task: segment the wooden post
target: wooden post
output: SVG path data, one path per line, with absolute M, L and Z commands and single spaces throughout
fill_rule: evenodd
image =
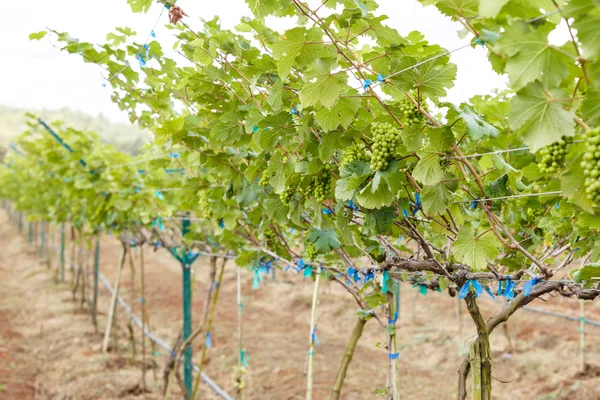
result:
M 317 268 L 314 286 L 312 301 L 311 319 L 310 323 L 309 342 L 309 348 L 307 366 L 307 377 L 306 396 L 306 400 L 312 400 L 313 378 L 313 363 L 315 344 L 314 336 L 315 328 L 317 321 L 318 289 L 319 291 L 320 273 L 319 268 Z
M 44 255 L 45 252 L 45 221 L 41 221 L 40 238 L 40 257 L 43 261 L 45 254 Z
M 185 342 L 192 332 L 192 322 L 191 305 L 192 301 L 191 296 L 191 266 L 187 264 L 182 263 L 183 277 L 183 300 L 183 341 Z M 184 384 L 186 391 L 186 399 L 190 399 L 192 395 L 193 383 L 192 347 L 188 346 L 184 352 Z
M 61 234 L 60 255 L 60 282 L 63 283 L 65 282 L 65 224 L 66 223 L 62 222 L 61 227 Z
M 110 307 L 109 307 L 107 323 L 103 343 L 102 348 L 102 352 L 105 353 L 107 352 L 113 321 L 117 300 L 122 269 L 125 262 L 125 258 L 127 253 L 127 249 L 124 243 L 123 245 L 122 255 L 116 274 L 114 285 L 114 291 L 111 300 Z
M 243 386 L 243 375 L 242 370 L 244 367 L 243 353 L 244 351 L 243 347 L 242 332 L 242 322 L 243 306 L 241 292 L 241 268 L 237 266 L 237 283 L 236 287 L 237 291 L 238 321 L 238 375 L 239 373 L 238 381 L 238 385 L 237 398 L 240 400 L 243 398 L 242 390 Z
M 580 310 L 580 322 L 579 326 L 580 338 L 580 359 L 579 366 L 581 372 L 585 372 L 586 365 L 585 364 L 585 326 L 586 322 L 584 308 L 584 300 L 579 300 Z
M 347 345 L 342 362 L 338 370 L 333 390 L 330 396 L 329 400 L 339 400 L 341 394 L 341 390 L 347 373 L 348 368 L 353 357 L 357 343 L 361 336 L 367 321 L 363 318 L 359 317 L 352 332 L 350 340 Z
M 97 312 L 98 292 L 99 270 L 100 246 L 100 237 L 99 233 L 96 237 L 96 243 L 94 255 L 94 277 L 93 296 L 92 311 L 92 315 L 93 323 L 97 331 L 98 326 L 97 321 Z

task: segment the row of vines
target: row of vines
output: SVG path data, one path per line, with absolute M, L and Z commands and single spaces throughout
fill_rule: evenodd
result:
M 388 364 L 387 399 L 399 399 L 394 290 L 396 281 L 409 281 L 427 290 L 440 290 L 464 300 L 478 332 L 470 353 L 458 367 L 457 398 L 466 399 L 471 373 L 473 399 L 491 399 L 492 384 L 491 334 L 520 308 L 547 294 L 590 300 L 598 298 L 600 206 L 600 37 L 600 2 L 587 0 L 423 0 L 463 26 L 459 34 L 472 39 L 469 47 L 484 46 L 494 71 L 508 76 L 508 89 L 493 95 L 476 96 L 465 104 L 451 104 L 442 100 L 458 74 L 449 51 L 429 42 L 417 31 L 404 36 L 387 26 L 375 0 L 246 0 L 253 16 L 242 19 L 233 31 L 222 29 L 217 19 L 198 22 L 173 2 L 163 2 L 175 37 L 178 61 L 165 56 L 158 40 L 136 43 L 131 28 L 118 28 L 103 45 L 81 41 L 64 32 L 49 30 L 32 34 L 33 39 L 51 38 L 60 48 L 102 68 L 116 104 L 129 115 L 131 122 L 153 131 L 156 141 L 135 159 L 102 144 L 94 134 L 33 122 L 16 143 L 22 154 L 13 153 L 0 173 L 0 194 L 34 219 L 58 223 L 69 221 L 85 236 L 109 231 L 118 232 L 125 244 L 159 243 L 179 258 L 185 271 L 199 251 L 234 256 L 237 267 L 252 271 L 257 282 L 272 268 L 292 268 L 315 281 L 315 293 L 321 279 L 331 280 L 342 286 L 358 305 L 357 320 L 330 399 L 337 399 L 364 323 L 373 320 L 387 338 Z M 476 300 L 485 289 L 507 298 L 502 311 L 485 321 Z M 282 32 L 269 28 L 269 20 L 294 16 L 295 26 Z M 204 328 L 184 329 L 183 353 Z M 148 12 L 152 0 L 128 0 L 134 12 Z M 548 36 L 560 30 L 569 38 L 558 46 Z M 188 398 L 193 398 L 190 369 L 184 375 Z M 311 354 L 309 350 L 307 399 L 311 399 Z

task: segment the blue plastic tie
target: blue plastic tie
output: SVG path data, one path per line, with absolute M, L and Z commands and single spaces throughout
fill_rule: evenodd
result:
M 386 294 L 388 291 L 388 285 L 387 281 L 389 280 L 389 276 L 387 271 L 384 270 L 382 274 L 382 283 L 381 285 L 382 289 L 382 293 Z
M 253 289 L 257 290 L 260 286 L 260 283 L 263 282 L 263 278 L 260 273 L 260 269 L 256 267 L 253 267 Z
M 372 83 L 373 82 L 369 79 L 366 79 L 363 84 L 363 89 L 366 90 L 367 90 Z
M 394 318 L 392 319 L 388 319 L 388 324 L 396 324 L 398 317 L 398 311 L 395 311 L 394 314 Z
M 206 335 L 205 347 L 207 348 L 211 348 L 212 344 L 211 333 L 209 332 L 207 332 Z
M 139 52 L 136 58 L 138 59 L 140 65 L 140 69 L 141 68 L 145 67 L 146 63 L 143 56 L 141 52 Z
M 153 228 L 157 228 L 161 231 L 165 230 L 164 229 L 164 227 L 163 222 L 161 217 L 159 217 L 153 220 L 152 226 Z
M 328 208 L 322 208 L 322 213 L 325 215 L 331 215 L 334 213 Z
M 150 49 L 148 44 L 144 44 L 142 48 L 146 50 L 145 56 L 146 54 L 146 60 L 149 60 L 150 58 Z
M 153 38 L 156 38 L 156 34 L 154 30 L 152 30 L 150 34 Z
M 415 195 L 416 203 L 415 208 L 413 211 L 413 215 L 415 215 L 422 207 L 421 199 L 420 197 L 420 193 L 417 192 Z
M 535 284 L 539 283 L 541 280 L 537 276 L 526 282 L 523 286 L 523 292 L 525 296 L 529 296 L 531 293 Z
M 491 290 L 486 286 L 485 288 L 484 286 L 484 290 L 494 299 L 495 297 Z
M 482 293 L 483 289 L 481 285 L 477 280 L 472 279 L 465 282 L 465 283 L 461 288 L 459 292 L 459 299 L 463 299 L 470 293 L 470 289 L 473 288 L 475 292 L 475 297 L 477 298 Z
M 473 200 L 470 205 L 470 209 L 476 209 L 477 205 L 478 205 L 478 201 L 477 200 Z
M 389 353 L 388 356 L 388 358 L 394 360 L 394 359 L 398 359 L 400 354 L 401 353 Z
M 356 206 L 352 200 L 349 200 L 349 207 L 352 212 L 360 210 L 359 209 L 359 207 L 357 205 Z
M 169 156 L 173 158 L 179 158 L 180 156 L 180 154 L 176 152 L 169 152 Z
M 259 127 L 255 125 L 254 127 L 253 125 L 252 132 L 254 133 L 258 132 L 259 128 Z
M 477 38 L 474 43 L 477 44 L 481 45 L 483 48 L 485 45 L 485 40 L 478 38 Z
M 296 115 L 297 113 L 297 109 L 294 107 L 292 107 L 290 112 L 292 115 Z
M 348 268 L 347 272 L 350 277 L 356 282 L 360 281 L 361 278 L 360 278 L 358 270 L 355 268 Z
M 303 275 L 305 278 L 308 277 L 312 277 L 312 267 L 310 265 L 306 265 L 304 269 Z
M 250 357 L 246 355 L 246 349 L 242 349 L 241 351 L 240 349 L 240 360 L 242 364 L 245 368 L 248 368 L 249 364 L 248 366 L 247 358 L 249 358 Z
M 318 346 L 320 346 L 320 342 L 317 336 L 316 331 L 317 326 L 316 324 L 313 328 L 311 335 L 312 342 Z
M 408 212 L 405 208 L 403 211 L 404 217 L 408 218 L 409 216 Z
M 555 210 L 559 208 L 559 203 L 558 201 L 554 207 L 554 211 Z
M 160 190 L 157 190 L 155 194 L 156 198 L 158 198 L 160 200 L 164 200 L 164 195 L 162 194 Z
M 223 218 L 220 218 L 219 221 L 219 227 L 223 229 L 224 227 L 225 229 L 225 226 Z
M 384 82 L 385 80 L 385 79 L 384 75 L 380 73 L 379 75 L 378 73 L 377 80 L 379 82 Z

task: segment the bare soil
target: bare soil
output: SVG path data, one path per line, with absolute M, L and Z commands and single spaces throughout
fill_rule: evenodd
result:
M 141 337 L 139 329 L 134 328 L 136 353 L 133 357 L 126 313 L 119 307 L 117 315 L 116 338 L 111 341 L 111 351 L 104 357 L 100 350 L 110 297 L 108 291 L 100 286 L 98 330 L 92 325 L 89 304 L 82 302 L 80 292 L 74 298 L 70 284 L 72 278 L 68 267 L 65 283 L 58 283 L 56 254 L 52 254 L 50 267 L 39 258 L 39 247 L 28 243 L 26 232 L 20 234 L 3 211 L 0 215 L 0 242 L 4 245 L 0 257 L 0 399 L 162 399 L 162 370 L 168 359 L 168 353 L 161 349 L 148 350 L 148 365 L 156 365 L 146 373 L 147 393 L 141 392 Z M 587 400 L 600 398 L 600 329 L 588 326 L 586 330 L 586 369 L 580 372 L 578 323 L 521 310 L 509 322 L 507 331 L 512 343 L 512 349 L 502 328 L 498 328 L 492 336 L 494 399 L 562 399 Z M 243 270 L 243 334 L 250 367 L 245 377 L 244 398 L 249 399 L 303 399 L 305 387 L 304 369 L 308 350 L 312 281 L 294 273 L 277 272 L 275 279 L 266 278 L 258 290 L 252 290 L 252 275 Z M 474 335 L 474 328 L 463 305 L 461 319 L 457 311 L 458 301 L 443 293 L 428 293 L 425 297 L 408 285 L 403 285 L 398 330 L 400 351 L 400 390 L 403 399 L 454 399 L 456 390 L 457 370 Z M 327 399 L 356 317 L 356 305 L 351 297 L 334 283 L 326 282 L 320 290 L 317 331 L 321 346 L 315 350 L 313 399 Z M 181 267 L 168 253 L 145 248 L 146 287 L 151 329 L 161 338 L 173 344 L 181 327 Z M 237 312 L 235 264 L 231 262 L 226 266 L 212 339 L 204 372 L 230 394 L 234 396 L 237 356 Z M 342 398 L 356 400 L 380 398 L 373 391 L 386 386 L 387 351 L 378 344 L 385 342 L 384 332 L 374 320 L 367 324 L 349 369 Z M 208 279 L 208 260 L 201 258 L 194 266 L 194 321 L 199 323 Z M 120 241 L 106 235 L 102 239 L 101 270 L 112 283 L 121 251 Z M 135 287 L 128 263 L 122 275 L 121 296 L 141 315 L 139 265 L 135 271 Z M 546 302 L 538 301 L 533 305 L 578 317 L 578 300 L 548 297 Z M 487 317 L 498 311 L 502 305 L 489 300 L 484 293 L 479 305 Z M 600 321 L 600 305 L 596 302 L 586 302 L 586 318 Z M 206 384 L 201 386 L 203 399 L 218 399 Z M 201 338 L 193 345 L 196 362 L 205 340 Z M 181 398 L 181 392 L 175 384 L 172 399 Z M 54 228 L 54 241 L 57 245 L 58 229 Z

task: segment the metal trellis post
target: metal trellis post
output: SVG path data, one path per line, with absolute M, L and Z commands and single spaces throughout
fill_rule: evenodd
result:
M 183 341 L 185 342 L 192 332 L 191 298 L 191 266 L 186 263 L 182 263 L 183 273 Z M 192 374 L 193 370 L 192 359 L 192 349 L 190 345 L 185 349 L 184 356 L 184 383 L 187 393 L 188 400 L 192 394 L 192 386 L 193 378 Z

